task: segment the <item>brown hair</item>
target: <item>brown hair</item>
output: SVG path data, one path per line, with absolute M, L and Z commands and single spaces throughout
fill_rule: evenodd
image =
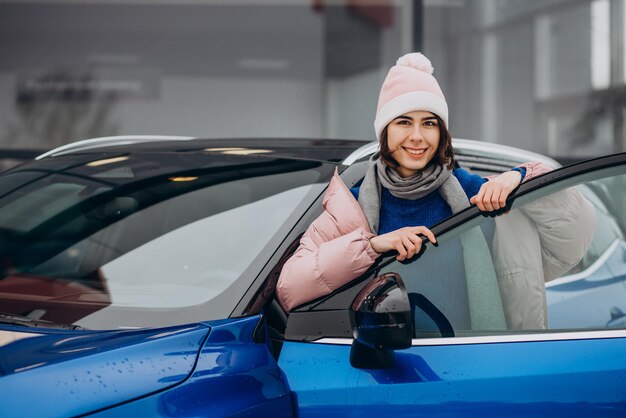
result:
M 440 116 L 435 115 L 438 122 L 440 137 L 437 152 L 432 160 L 441 165 L 449 169 L 453 169 L 455 164 L 454 153 L 452 145 L 451 135 Z M 391 155 L 392 153 L 388 146 L 387 127 L 385 127 L 381 133 L 380 146 L 380 151 L 381 159 L 384 163 L 393 168 L 397 168 L 398 164 Z

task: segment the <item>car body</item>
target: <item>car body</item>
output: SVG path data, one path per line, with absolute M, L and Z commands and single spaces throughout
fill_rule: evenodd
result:
M 305 228 L 322 212 L 322 195 L 335 170 L 349 187 L 360 182 L 376 145 L 355 141 L 303 140 L 206 140 L 183 137 L 115 137 L 70 144 L 0 175 L 0 312 L 0 416 L 88 416 L 103 417 L 140 416 L 447 416 L 624 416 L 626 412 L 626 332 L 619 312 L 626 311 L 626 276 L 621 215 L 626 155 L 615 155 L 563 168 L 524 183 L 511 200 L 511 211 L 575 186 L 594 205 L 597 224 L 594 243 L 576 267 L 547 285 L 548 329 L 460 329 L 447 313 L 456 308 L 454 299 L 430 294 L 446 284 L 434 278 L 444 270 L 440 258 L 468 226 L 485 225 L 505 217 L 484 217 L 474 206 L 431 228 L 442 243 L 409 262 L 396 262 L 392 253 L 383 255 L 367 273 L 327 296 L 284 313 L 273 293 L 283 263 L 293 253 Z M 455 139 L 458 164 L 482 175 L 495 174 L 526 160 L 540 160 L 556 169 L 559 164 L 545 157 L 513 148 Z M 394 305 L 366 305 L 377 294 Z M 418 317 L 433 324 L 418 325 Z M 373 327 L 362 323 L 374 317 Z

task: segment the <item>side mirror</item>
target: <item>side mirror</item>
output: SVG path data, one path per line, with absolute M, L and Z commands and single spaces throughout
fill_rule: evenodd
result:
M 393 366 L 393 350 L 410 348 L 413 334 L 411 307 L 406 289 L 400 276 L 395 273 L 388 273 L 377 277 L 362 289 L 353 301 L 350 311 L 350 316 L 354 339 L 350 354 L 351 365 L 356 368 L 378 369 L 389 368 Z

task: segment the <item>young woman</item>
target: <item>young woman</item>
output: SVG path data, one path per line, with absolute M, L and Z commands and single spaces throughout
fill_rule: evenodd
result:
M 428 228 L 473 204 L 483 211 L 493 211 L 503 208 L 510 193 L 523 181 L 550 170 L 540 163 L 526 163 L 489 180 L 454 167 L 454 157 L 448 125 L 448 108 L 443 94 L 436 80 L 432 75 L 433 69 L 428 59 L 418 52 L 402 56 L 390 70 L 382 86 L 374 125 L 380 145 L 380 152 L 373 156 L 367 173 L 361 185 L 349 190 L 336 174 L 333 178 L 324 197 L 325 212 L 314 221 L 303 236 L 298 249 L 283 267 L 277 286 L 278 300 L 286 311 L 306 302 L 329 293 L 357 277 L 368 269 L 381 253 L 393 250 L 398 251 L 397 260 L 403 260 L 412 257 L 420 251 L 422 244 L 422 235 L 435 244 L 436 238 Z

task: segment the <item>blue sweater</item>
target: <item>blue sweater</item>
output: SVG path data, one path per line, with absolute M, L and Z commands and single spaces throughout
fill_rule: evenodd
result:
M 394 197 L 388 190 L 382 187 L 381 205 L 378 234 L 383 234 L 406 226 L 422 226 L 431 227 L 452 215 L 452 210 L 438 192 L 433 192 L 422 198 L 415 200 L 410 200 Z M 468 199 L 477 194 L 481 187 L 487 180 L 480 176 L 471 173 L 461 168 L 456 168 L 452 173 L 459 181 Z M 360 185 L 350 189 L 354 196 L 358 199 Z

